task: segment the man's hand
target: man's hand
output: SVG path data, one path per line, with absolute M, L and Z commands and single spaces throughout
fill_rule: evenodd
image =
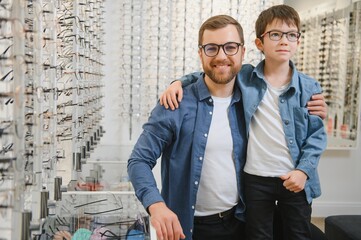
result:
M 317 115 L 323 119 L 325 119 L 327 115 L 327 105 L 322 94 L 315 94 L 317 95 L 313 95 L 311 100 L 307 102 L 307 107 L 309 111 L 309 113 L 313 115 Z
M 307 179 L 307 175 L 303 172 L 300 170 L 294 170 L 280 177 L 284 181 L 283 186 L 288 190 L 297 193 L 303 190 Z
M 167 109 L 170 107 L 173 111 L 174 110 L 179 107 L 178 101 L 180 103 L 183 97 L 183 91 L 181 81 L 177 80 L 176 80 L 161 94 L 160 99 L 160 104 L 165 106 L 164 107 Z
M 148 210 L 150 214 L 150 220 L 152 225 L 155 229 L 157 234 L 157 238 L 160 240 L 173 240 L 186 239 L 184 234 L 178 218 L 175 213 L 170 210 L 165 204 L 164 202 L 158 202 L 148 206 Z

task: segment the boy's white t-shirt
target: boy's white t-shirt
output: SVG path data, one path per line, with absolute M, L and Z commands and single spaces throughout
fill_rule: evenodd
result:
M 233 158 L 233 143 L 228 116 L 228 110 L 232 97 L 222 98 L 212 96 L 214 107 L 212 114 L 212 120 L 208 136 L 202 168 L 195 210 L 195 216 L 207 216 L 228 210 L 237 204 L 239 199 L 235 166 Z
M 259 176 L 270 177 L 278 177 L 287 173 L 294 169 L 294 166 L 286 141 L 279 109 L 279 96 L 284 92 L 288 85 L 278 88 L 274 88 L 267 83 L 268 87 L 265 94 L 252 119 L 250 125 L 248 145 L 247 155 L 247 159 L 244 171 L 250 174 Z

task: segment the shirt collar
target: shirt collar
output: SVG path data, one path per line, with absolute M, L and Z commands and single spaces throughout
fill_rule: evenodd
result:
M 207 86 L 206 86 L 204 78 L 205 74 L 204 72 L 201 76 L 199 76 L 197 81 L 195 82 L 195 86 L 197 90 L 198 94 L 199 101 L 202 101 L 211 97 L 211 95 L 209 91 Z M 233 96 L 232 101 L 231 103 L 239 101 L 241 97 L 241 93 L 239 89 L 238 81 L 236 79 L 235 84 Z M 236 75 L 236 78 L 239 76 L 237 75 Z
M 294 63 L 290 60 L 289 62 L 289 66 L 290 66 L 292 70 L 292 74 L 291 81 L 286 91 L 288 91 L 287 92 L 291 90 L 295 92 L 296 91 L 298 90 L 299 81 L 299 77 L 298 72 L 295 67 Z M 264 74 L 264 68 L 265 60 L 262 60 L 256 67 L 253 71 L 253 73 L 257 75 L 258 78 L 265 79 Z

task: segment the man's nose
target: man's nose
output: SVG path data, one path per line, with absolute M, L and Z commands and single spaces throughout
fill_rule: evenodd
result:
M 223 47 L 220 47 L 220 48 L 217 55 L 214 57 L 219 58 L 227 58 L 227 53 L 226 55 L 225 51 Z

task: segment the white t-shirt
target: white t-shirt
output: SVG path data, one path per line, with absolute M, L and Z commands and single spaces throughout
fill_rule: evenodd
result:
M 268 84 L 268 87 L 264 96 L 260 104 L 251 121 L 249 135 L 247 155 L 247 159 L 244 171 L 253 175 L 269 177 L 278 177 L 285 174 L 294 169 L 294 166 L 292 160 L 286 141 L 281 118 L 279 108 L 279 96 L 284 92 L 287 87 L 287 85 L 280 88 L 274 88 Z
M 233 143 L 228 116 L 228 110 L 232 97 L 223 98 L 213 97 L 214 103 L 214 107 L 212 115 L 212 121 L 210 127 L 202 168 L 195 210 L 195 216 L 205 216 L 221 212 L 228 210 L 237 204 L 239 199 L 238 194 L 236 174 L 235 166 L 233 158 Z

